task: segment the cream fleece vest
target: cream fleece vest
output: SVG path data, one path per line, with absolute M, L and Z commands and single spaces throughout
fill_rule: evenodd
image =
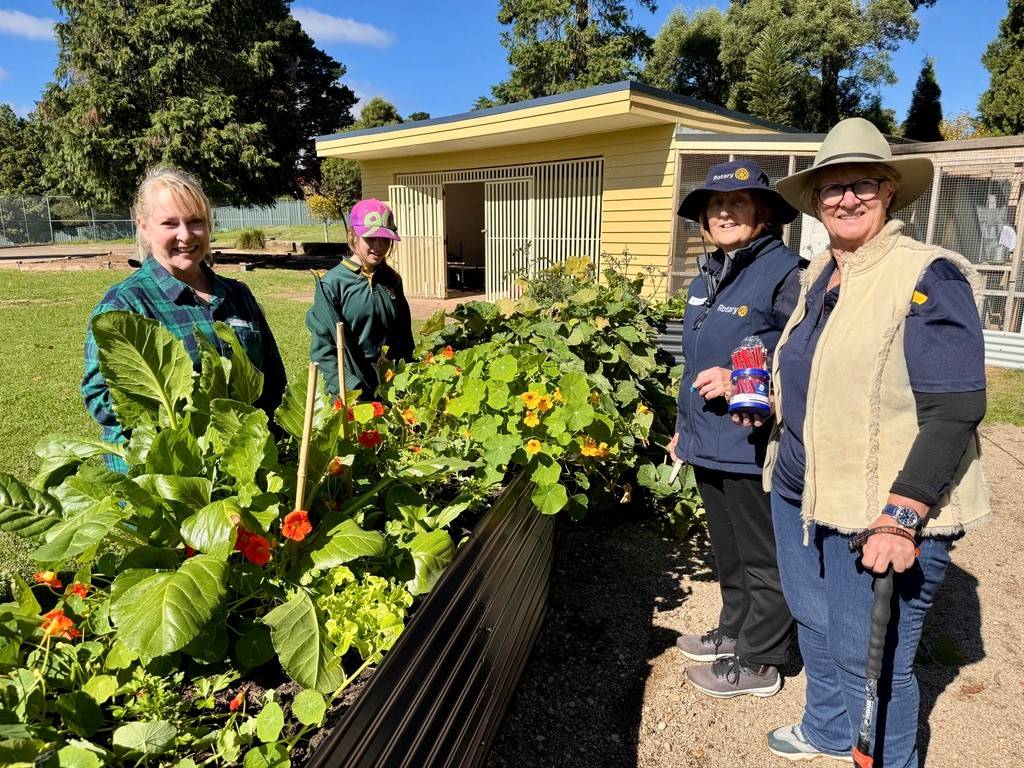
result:
M 973 281 L 973 267 L 960 255 L 901 236 L 902 221 L 890 221 L 877 236 L 843 260 L 842 286 L 838 301 L 820 337 L 811 365 L 804 431 L 806 466 L 802 513 L 806 531 L 811 522 L 849 533 L 861 530 L 876 519 L 887 500 L 890 486 L 903 466 L 918 433 L 917 415 L 903 348 L 905 322 L 917 283 L 933 260 L 946 259 Z M 929 512 L 923 534 L 928 536 L 956 534 L 983 523 L 990 515 L 988 495 L 981 472 L 978 435 L 971 440 L 944 498 Z M 785 383 L 778 373 L 779 351 L 806 313 L 805 294 L 833 256 L 829 250 L 814 259 L 803 277 L 800 302 L 782 334 L 773 363 L 773 380 L 776 389 L 777 425 L 768 450 L 763 477 L 768 491 L 777 453 L 779 430 L 786 427 L 781 407 L 781 388 Z

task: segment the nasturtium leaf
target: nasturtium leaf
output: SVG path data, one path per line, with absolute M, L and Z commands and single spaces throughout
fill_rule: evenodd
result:
M 265 744 L 249 749 L 243 759 L 243 768 L 290 768 L 291 762 L 287 755 L 286 749 L 280 742 L 279 743 Z
M 287 602 L 276 607 L 262 619 L 271 629 L 272 640 L 282 665 L 294 681 L 305 688 L 312 688 L 324 693 L 333 691 L 341 684 L 344 674 L 339 661 L 327 648 L 322 627 L 324 622 L 308 594 L 300 590 Z
M 258 667 L 273 658 L 275 652 L 269 627 L 262 624 L 256 624 L 240 637 L 236 646 L 236 655 L 240 663 L 246 667 Z
M 256 732 L 259 739 L 265 743 L 277 742 L 284 724 L 284 714 L 280 705 L 275 701 L 269 701 L 263 707 L 256 719 Z
M 565 506 L 568 500 L 568 496 L 565 486 L 559 483 L 555 483 L 550 485 L 539 485 L 531 495 L 531 499 L 538 510 L 545 514 L 555 514 Z
M 323 543 L 310 553 L 315 567 L 324 570 L 338 566 L 361 557 L 377 555 L 382 554 L 384 547 L 384 537 L 375 531 L 366 531 L 361 529 L 354 520 L 348 519 L 323 534 Z
M 219 339 L 228 344 L 231 350 L 230 357 L 230 372 L 228 376 L 228 390 L 231 398 L 249 404 L 254 403 L 259 397 L 262 391 L 264 376 L 250 361 L 244 348 L 236 335 L 227 324 L 218 321 L 215 325 L 215 332 Z
M 625 406 L 635 402 L 639 396 L 639 391 L 632 380 L 626 379 L 619 383 L 615 390 L 614 396 L 617 403 L 621 406 Z
M 23 538 L 35 538 L 43 534 L 60 520 L 58 514 L 59 508 L 55 499 L 47 493 L 29 487 L 13 476 L 6 473 L 0 473 L 0 530 L 18 535 Z
M 588 342 L 593 336 L 596 331 L 593 325 L 586 323 L 581 323 L 575 326 L 566 340 L 567 346 L 576 346 Z
M 406 587 L 412 595 L 424 594 L 430 591 L 442 573 L 454 556 L 454 546 L 450 536 L 445 530 L 436 530 L 431 532 L 421 533 L 414 537 L 406 546 L 413 558 L 415 573 L 414 578 L 407 582 Z
M 566 374 L 560 378 L 558 386 L 567 406 L 581 405 L 587 403 L 590 393 L 590 388 L 587 382 L 586 377 L 582 372 L 574 371 Z
M 45 489 L 61 482 L 64 478 L 73 473 L 80 464 L 87 459 L 109 453 L 123 455 L 123 447 L 100 440 L 55 434 L 51 434 L 43 437 L 37 442 L 34 449 L 37 456 L 43 459 L 42 466 L 32 484 L 35 488 Z
M 112 741 L 115 751 L 134 753 L 138 753 L 144 756 L 155 756 L 166 753 L 173 745 L 178 732 L 173 724 L 164 720 L 149 720 L 143 721 L 131 722 L 121 726 L 114 731 Z
M 10 766 L 14 768 L 32 768 L 39 756 L 44 750 L 45 743 L 41 740 L 27 737 L 5 738 L 0 734 L 0 765 Z M 1 730 L 8 726 L 0 726 Z
M 518 372 L 518 364 L 515 357 L 511 355 L 503 355 L 496 359 L 490 364 L 489 371 L 490 378 L 496 381 L 503 382 L 510 382 L 514 380 Z
M 87 693 L 83 691 L 75 691 L 58 697 L 54 706 L 55 710 L 61 717 L 66 727 L 78 736 L 89 738 L 100 728 L 103 722 L 103 714 L 97 702 Z
M 224 560 L 233 552 L 237 531 L 236 523 L 241 517 L 241 510 L 236 501 L 232 499 L 225 499 L 210 503 L 195 514 L 184 520 L 181 526 L 181 535 L 184 542 L 198 552 L 205 553 Z
M 102 674 L 98 674 L 89 679 L 82 687 L 82 691 L 87 694 L 98 704 L 102 704 L 114 695 L 119 687 L 116 676 Z
M 576 432 L 585 428 L 591 424 L 594 420 L 595 412 L 592 406 L 588 403 L 583 403 L 565 407 L 564 414 L 566 429 L 572 432 Z
M 66 518 L 48 530 L 45 535 L 46 543 L 31 552 L 30 556 L 38 562 L 57 563 L 82 554 L 99 543 L 128 513 L 114 498 L 99 501 L 92 507 L 72 517 Z
M 104 668 L 110 671 L 124 669 L 128 669 L 135 661 L 139 655 L 120 640 L 115 640 L 104 662 Z
M 536 465 L 531 475 L 531 480 L 538 485 L 549 485 L 558 482 L 561 474 L 561 466 L 549 457 L 539 455 Z
M 119 575 L 113 584 L 111 596 L 112 607 L 111 616 L 118 629 L 118 638 L 142 656 L 153 658 L 181 649 L 196 637 L 222 601 L 228 570 L 227 563 L 212 556 L 200 554 L 186 560 L 176 572 L 127 571 Z
M 596 300 L 599 294 L 596 288 L 592 287 L 586 287 L 579 290 L 570 297 L 570 301 L 574 304 L 585 304 Z
M 640 342 L 640 337 L 636 329 L 630 325 L 624 325 L 615 329 L 616 334 L 625 341 L 631 343 L 636 343 Z
M 73 745 L 68 744 L 57 751 L 57 756 L 58 760 L 57 764 L 58 768 L 99 768 L 102 764 L 99 755 L 89 750 Z
M 521 446 L 522 441 L 518 437 L 508 434 L 499 433 L 484 441 L 485 452 L 483 457 L 488 465 L 502 465 L 508 463 L 517 449 Z
M 439 309 L 433 314 L 422 324 L 418 330 L 421 335 L 427 335 L 439 331 L 445 327 L 446 321 L 446 314 L 444 309 Z
M 122 427 L 130 430 L 143 420 L 151 419 L 162 426 L 177 424 L 183 405 L 192 395 L 193 363 L 183 344 L 157 321 L 132 312 L 112 311 L 95 316 L 92 321 L 93 334 L 99 349 L 99 367 L 109 389 L 114 410 Z
M 292 714 L 302 725 L 319 726 L 323 720 L 326 710 L 326 704 L 323 696 L 315 690 L 306 689 L 300 692 L 294 699 L 292 705 Z

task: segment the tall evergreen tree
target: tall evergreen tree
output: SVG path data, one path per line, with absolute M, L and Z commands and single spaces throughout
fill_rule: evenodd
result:
M 748 106 L 749 114 L 782 124 L 791 123 L 793 116 L 793 93 L 798 74 L 796 65 L 792 63 L 792 48 L 786 32 L 781 24 L 773 23 L 758 33 L 756 46 L 751 53 L 747 65 L 749 95 Z
M 655 38 L 652 52 L 642 75 L 643 81 L 653 86 L 715 104 L 725 105 L 729 90 L 723 67 L 719 59 L 724 15 L 715 7 L 697 11 L 689 21 L 681 8 L 673 10 Z
M 979 117 L 986 130 L 992 135 L 1014 135 L 1024 133 L 1024 31 L 1024 0 L 1009 0 L 1008 13 L 1000 24 L 998 35 L 989 45 L 981 60 L 990 72 L 990 85 L 979 101 Z
M 289 0 L 119 0 L 54 0 L 65 19 L 57 24 L 58 58 L 56 81 L 48 87 L 40 108 L 54 140 L 47 164 L 47 178 L 62 192 L 96 203 L 126 203 L 147 167 L 158 162 L 180 166 L 198 175 L 213 200 L 234 203 L 267 203 L 280 194 L 296 192 L 303 178 L 315 173 L 316 165 L 311 137 L 350 123 L 354 93 L 338 82 L 345 69 L 316 47 L 289 12 Z
M 908 138 L 924 141 L 942 141 L 940 126 L 942 122 L 941 90 L 937 82 L 933 60 L 927 56 L 914 89 L 906 120 L 903 125 L 903 135 Z
M 511 72 L 509 78 L 492 87 L 492 97 L 478 99 L 474 108 L 525 100 L 630 78 L 639 72 L 640 60 L 650 52 L 651 40 L 641 25 L 630 24 L 632 13 L 623 0 L 500 0 L 498 21 L 511 29 L 501 32 L 501 43 L 507 50 Z M 632 0 L 635 4 L 652 11 L 656 9 L 656 0 Z
M 43 182 L 43 160 L 46 144 L 43 126 L 33 114 L 27 119 L 17 117 L 9 105 L 0 103 L 0 194 L 17 195 L 41 195 L 45 190 Z

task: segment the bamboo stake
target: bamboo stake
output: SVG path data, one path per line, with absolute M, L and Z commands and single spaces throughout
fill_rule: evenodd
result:
M 347 440 L 347 408 L 344 359 L 345 355 L 344 330 L 345 326 L 343 322 L 336 323 L 336 340 L 339 396 L 342 408 L 345 412 L 345 416 L 342 417 L 342 439 Z
M 306 403 L 304 416 L 303 433 L 300 449 L 297 479 L 296 502 L 296 509 L 303 509 L 305 491 L 307 464 L 312 425 L 314 405 L 316 396 L 318 371 L 318 363 L 312 361 L 309 366 Z

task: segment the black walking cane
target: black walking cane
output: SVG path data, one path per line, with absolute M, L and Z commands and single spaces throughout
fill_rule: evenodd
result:
M 874 599 L 872 607 L 868 654 L 865 672 L 866 677 L 864 706 L 857 744 L 852 753 L 854 764 L 860 768 L 873 768 L 874 762 L 872 754 L 871 731 L 878 700 L 878 685 L 881 672 L 886 636 L 890 618 L 890 604 L 893 588 L 893 574 L 891 565 L 882 576 L 876 576 L 874 583 Z

